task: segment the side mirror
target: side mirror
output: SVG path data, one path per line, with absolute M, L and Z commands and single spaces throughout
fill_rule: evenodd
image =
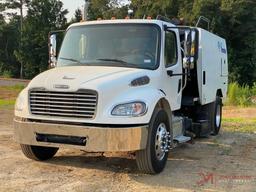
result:
M 57 63 L 58 49 L 59 51 L 60 45 L 61 44 L 64 34 L 65 30 L 59 30 L 57 31 L 51 31 L 48 36 L 48 41 L 49 57 L 49 67 L 51 68 L 56 67 Z
M 56 51 L 57 51 L 56 49 L 57 47 L 56 34 L 51 34 L 49 37 L 49 65 L 51 68 L 56 67 L 57 61 L 57 55 Z
M 190 56 L 191 44 L 191 31 L 189 30 L 185 30 L 185 34 L 184 49 L 184 55 L 185 57 L 189 57 Z

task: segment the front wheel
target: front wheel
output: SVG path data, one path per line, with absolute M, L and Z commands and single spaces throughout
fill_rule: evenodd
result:
M 168 156 L 168 152 L 171 143 L 170 126 L 167 113 L 163 110 L 161 109 L 157 109 L 152 118 L 149 125 L 148 135 L 148 139 L 146 149 L 142 150 L 136 152 L 136 160 L 139 170 L 145 173 L 156 174 L 156 173 L 160 173 L 164 168 L 166 164 Z
M 59 148 L 52 147 L 34 146 L 30 145 L 20 144 L 23 154 L 28 158 L 39 161 L 42 161 L 50 159 L 57 153 L 58 149 Z

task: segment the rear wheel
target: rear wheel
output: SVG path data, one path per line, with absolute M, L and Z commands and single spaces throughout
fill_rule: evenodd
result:
M 217 135 L 218 134 L 221 127 L 222 115 L 222 101 L 221 97 L 217 96 L 216 99 L 215 104 L 214 102 L 214 107 L 213 112 L 211 124 L 212 128 L 212 133 L 213 135 Z
M 164 168 L 166 164 L 168 156 L 168 149 L 170 148 L 171 140 L 170 130 L 170 126 L 167 113 L 163 110 L 161 109 L 157 109 L 154 113 L 149 125 L 148 139 L 146 149 L 142 150 L 136 152 L 136 160 L 139 170 L 140 170 L 145 173 L 155 174 L 156 173 L 160 173 Z
M 28 158 L 35 160 L 42 161 L 50 159 L 57 153 L 58 149 L 58 148 L 51 147 L 35 146 L 30 145 L 20 144 L 23 154 Z

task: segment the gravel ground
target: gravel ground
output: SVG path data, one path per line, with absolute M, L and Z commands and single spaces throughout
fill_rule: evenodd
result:
M 60 149 L 56 156 L 51 160 L 44 162 L 39 162 L 30 160 L 24 157 L 18 144 L 13 141 L 13 127 L 12 125 L 13 113 L 12 109 L 0 109 L 0 191 L 75 191 L 82 192 L 101 191 L 105 192 L 110 191 L 175 191 L 179 192 L 194 191 L 247 191 L 256 191 L 256 134 L 245 134 L 222 131 L 218 136 L 201 139 L 197 139 L 194 145 L 188 144 L 181 145 L 170 152 L 166 168 L 161 174 L 155 175 L 146 175 L 138 172 L 134 158 L 128 154 L 107 154 L 87 153 L 83 151 L 75 150 Z

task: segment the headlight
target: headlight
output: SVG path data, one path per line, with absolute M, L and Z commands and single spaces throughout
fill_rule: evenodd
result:
M 111 113 L 112 115 L 117 116 L 138 116 L 142 115 L 147 112 L 145 111 L 147 110 L 146 105 L 144 102 L 132 102 L 130 103 L 120 104 L 114 107 Z
M 18 111 L 22 111 L 24 107 L 24 99 L 21 95 L 20 93 L 16 100 L 15 106 L 15 110 Z

